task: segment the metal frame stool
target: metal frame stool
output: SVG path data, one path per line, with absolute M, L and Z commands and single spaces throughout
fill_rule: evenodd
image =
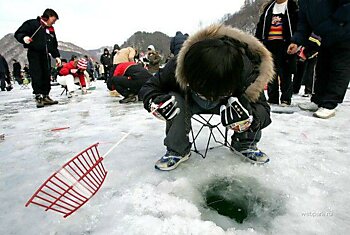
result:
M 228 135 L 228 130 L 226 127 L 224 131 L 220 130 L 221 121 L 216 122 L 212 120 L 215 114 L 195 114 L 191 119 L 195 121 L 202 125 L 199 129 L 195 135 L 194 131 L 192 126 L 191 128 L 192 144 L 193 148 L 190 150 L 198 154 L 204 158 L 205 158 L 209 149 L 213 149 L 219 147 L 225 146 L 230 148 L 230 146 L 227 139 Z M 206 146 L 204 154 L 199 151 L 197 147 L 196 141 L 200 134 L 203 130 L 204 128 L 208 128 L 209 130 L 209 135 Z M 219 145 L 211 147 L 210 148 L 210 143 L 212 139 L 213 139 L 215 143 L 219 144 Z M 218 132 L 219 137 L 216 137 L 214 131 L 216 130 L 217 134 Z M 204 117 L 204 115 L 209 115 L 209 118 Z M 222 140 L 221 142 L 219 138 L 223 139 L 223 142 Z

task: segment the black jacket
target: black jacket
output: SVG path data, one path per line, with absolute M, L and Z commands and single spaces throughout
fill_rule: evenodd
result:
M 100 60 L 101 64 L 106 67 L 110 67 L 112 64 L 111 60 L 114 60 L 111 58 L 111 54 L 110 53 L 106 54 L 105 53 L 101 55 Z
M 21 66 L 19 62 L 18 61 L 14 63 L 13 66 L 13 76 L 18 77 L 20 77 L 21 73 Z
M 170 50 L 172 54 L 177 55 L 179 52 L 181 48 L 183 43 L 184 43 L 188 36 L 184 35 L 179 31 L 177 31 L 175 37 L 172 38 L 170 44 Z
M 299 14 L 297 32 L 293 35 L 292 42 L 293 42 L 299 45 L 303 45 L 311 34 L 313 32 L 322 38 L 322 42 L 321 46 L 327 47 L 338 43 L 345 42 L 350 40 L 350 0 L 299 0 Z
M 1 54 L 0 56 L 0 73 L 1 75 L 6 77 L 9 78 L 10 78 L 10 73 L 7 61 L 6 60 Z
M 295 1 L 289 0 L 287 4 L 287 8 L 285 16 L 283 20 L 283 37 L 286 43 L 290 43 L 291 36 L 292 36 L 295 31 L 297 26 L 298 14 L 298 7 Z M 273 8 L 275 4 L 275 1 L 272 1 L 265 7 L 263 12 L 260 17 L 257 27 L 255 35 L 260 41 L 265 42 L 267 39 L 270 29 L 272 20 L 272 16 Z
M 36 18 L 38 19 L 33 19 L 25 21 L 17 30 L 14 35 L 18 42 L 24 45 L 24 48 L 28 48 L 29 50 L 41 53 L 46 53 L 46 52 L 50 53 L 52 57 L 60 57 L 60 54 L 58 50 L 58 44 L 54 30 L 49 32 L 51 33 L 46 33 L 47 29 L 46 27 L 42 27 L 40 21 L 40 17 Z M 28 44 L 24 43 L 23 39 L 25 36 L 32 37 L 33 40 L 32 42 Z M 32 36 L 39 27 L 41 27 L 36 34 Z
M 244 87 L 242 89 L 246 97 L 249 99 L 254 119 L 252 126 L 261 129 L 265 127 L 271 123 L 270 114 L 270 108 L 266 101 L 264 94 L 264 87 L 266 83 L 270 81 L 273 77 L 274 72 L 273 67 L 273 60 L 269 51 L 255 38 L 238 30 L 228 26 L 218 25 L 212 25 L 189 37 L 178 55 L 170 60 L 166 65 L 161 72 L 159 72 L 153 77 L 151 77 L 141 89 L 139 94 L 143 101 L 145 109 L 149 111 L 149 106 L 150 100 L 160 95 L 167 94 L 172 91 L 182 94 L 184 97 L 188 95 L 189 91 L 183 69 L 183 64 L 184 58 L 190 47 L 198 41 L 210 38 L 220 38 L 226 36 L 231 37 L 237 40 L 242 40 L 242 43 L 247 45 L 246 52 L 244 58 L 244 71 L 242 75 Z

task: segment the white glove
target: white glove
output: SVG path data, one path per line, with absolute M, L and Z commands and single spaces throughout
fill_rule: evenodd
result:
M 57 68 L 59 66 L 61 66 L 62 62 L 61 64 L 61 59 L 58 57 L 56 57 L 56 64 Z
M 32 38 L 28 37 L 30 36 L 25 36 L 23 39 L 23 41 L 27 44 L 31 43 L 33 41 Z
M 72 69 L 71 68 L 70 73 L 73 74 L 77 73 L 78 69 Z

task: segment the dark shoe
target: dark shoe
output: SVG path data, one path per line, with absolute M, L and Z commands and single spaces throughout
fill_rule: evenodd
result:
M 8 91 L 10 91 L 14 88 L 10 85 L 6 87 L 7 92 Z
M 45 106 L 44 105 L 43 96 L 41 95 L 36 95 L 35 100 L 36 100 L 36 104 L 37 108 L 41 108 Z
M 118 102 L 122 104 L 124 103 L 137 102 L 137 96 L 133 95 L 129 95 L 131 96 L 126 97 L 123 99 Z
M 244 159 L 246 159 L 252 163 L 257 164 L 264 164 L 268 162 L 269 162 L 269 157 L 264 153 L 258 149 L 247 149 L 239 152 L 246 158 Z
M 51 105 L 58 104 L 58 101 L 53 100 L 47 95 L 43 97 L 43 101 L 44 105 Z
M 188 160 L 191 154 L 191 152 L 188 153 L 183 156 L 177 154 L 171 153 L 167 151 L 165 155 L 158 160 L 155 165 L 155 168 L 159 170 L 165 171 L 169 171 L 174 169 L 181 163 Z

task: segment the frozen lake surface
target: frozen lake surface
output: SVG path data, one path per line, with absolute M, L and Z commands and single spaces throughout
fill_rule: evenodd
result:
M 172 172 L 161 172 L 154 169 L 154 163 L 165 151 L 163 144 L 165 123 L 154 118 L 144 110 L 141 102 L 130 104 L 118 104 L 119 98 L 110 96 L 103 82 L 97 81 L 95 91 L 69 99 L 64 95 L 60 96 L 61 87 L 52 87 L 51 96 L 60 101 L 59 105 L 37 109 L 30 89 L 20 90 L 17 85 L 12 92 L 0 92 L 0 132 L 5 134 L 4 140 L 0 140 L 0 234 L 171 234 L 347 234 L 350 229 L 350 182 L 350 132 L 349 128 L 350 112 L 350 97 L 349 92 L 334 118 L 323 120 L 312 117 L 312 113 L 298 110 L 292 114 L 271 114 L 273 123 L 265 129 L 259 147 L 270 156 L 270 163 L 263 166 L 256 166 L 242 160 L 224 147 L 211 149 L 205 159 L 194 153 L 189 160 Z M 63 218 L 61 214 L 33 205 L 26 208 L 25 203 L 46 179 L 80 151 L 97 142 L 99 151 L 102 155 L 129 132 L 127 137 L 105 158 L 104 165 L 108 172 L 106 180 L 98 193 L 76 212 L 67 218 Z M 207 135 L 203 132 L 198 143 L 200 149 L 204 148 Z M 293 104 L 309 101 L 296 94 L 293 98 Z M 51 129 L 69 127 L 60 131 L 51 131 Z M 220 207 L 225 211 L 219 214 L 215 209 Z

